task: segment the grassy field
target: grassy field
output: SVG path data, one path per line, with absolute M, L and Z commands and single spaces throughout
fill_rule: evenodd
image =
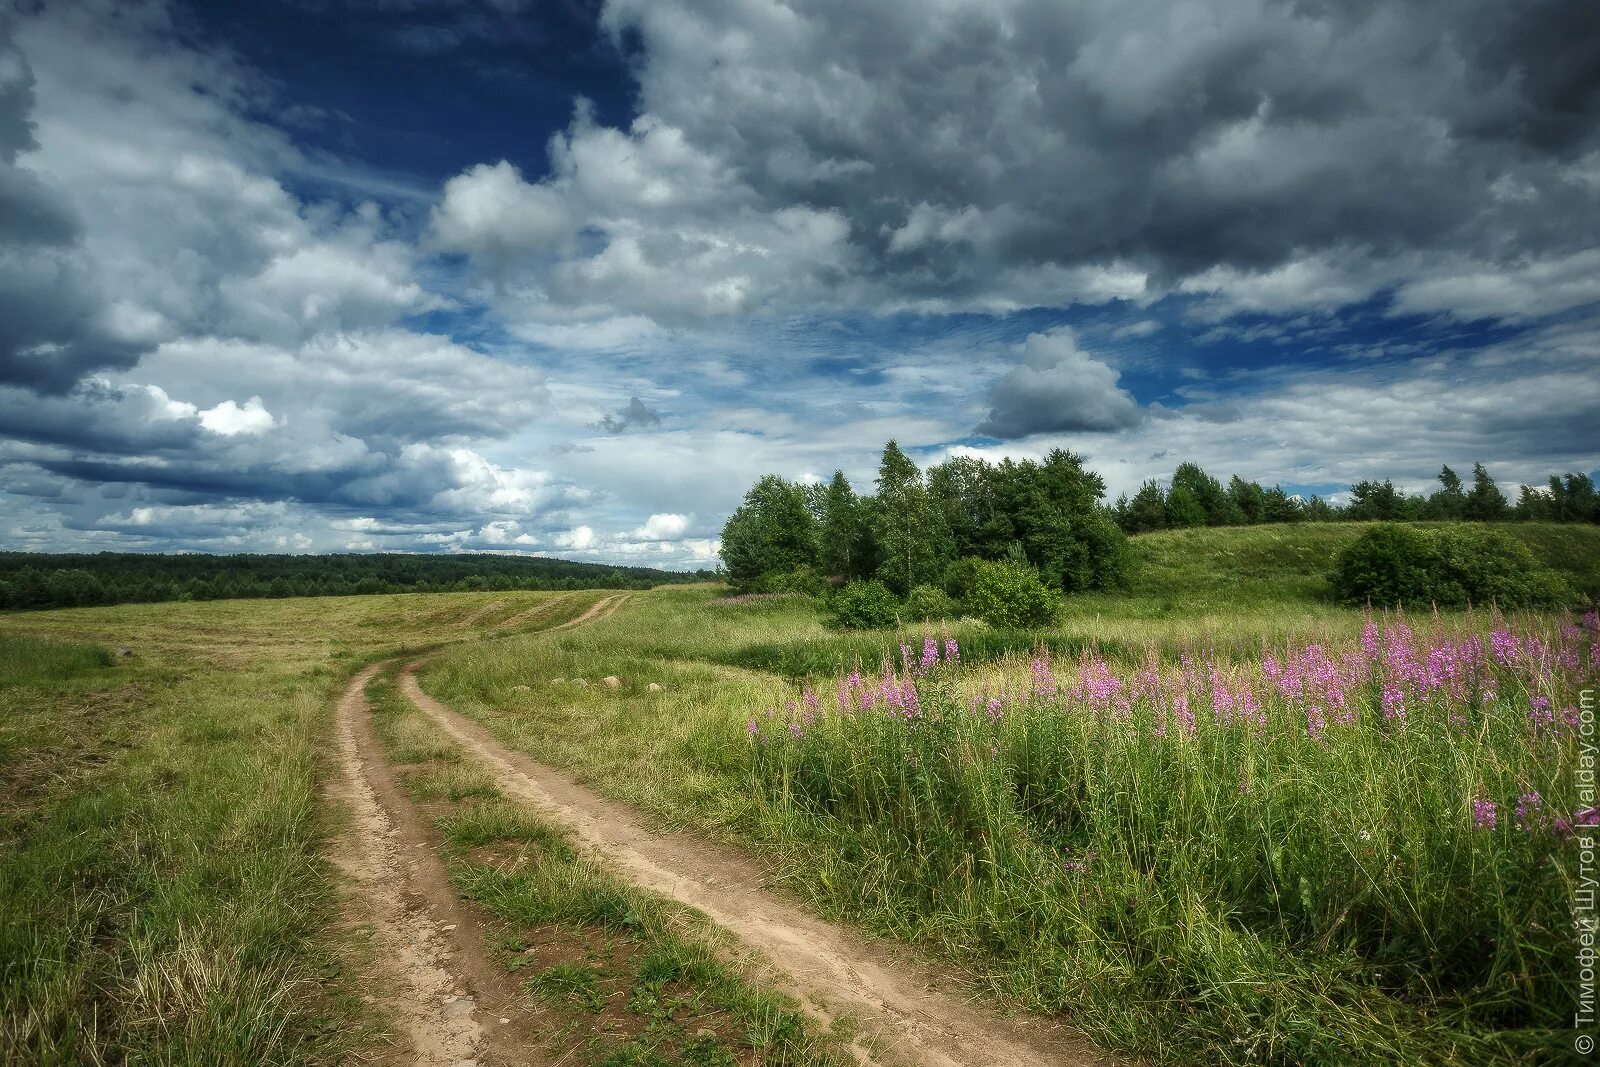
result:
M 1569 920 L 1572 845 L 1575 742 L 1562 716 L 1597 678 L 1588 633 L 1551 614 L 1500 620 L 1488 611 L 1374 621 L 1324 598 L 1319 575 L 1353 526 L 1167 532 L 1134 539 L 1144 566 L 1127 594 L 1076 598 L 1051 631 L 1009 634 L 967 620 L 929 628 L 937 653 L 922 670 L 924 630 L 837 634 L 807 599 L 729 600 L 718 586 L 653 590 L 592 624 L 534 638 L 518 631 L 576 616 L 603 594 L 480 593 L 143 605 L 0 616 L 0 1063 L 337 1064 L 382 1041 L 381 1025 L 350 985 L 323 853 L 336 813 L 327 801 L 333 698 L 364 663 L 448 643 L 422 674 L 423 687 L 513 745 L 672 826 L 689 826 L 772 859 L 777 877 L 823 912 L 955 962 L 1001 1002 L 1068 1017 L 1104 1044 L 1169 1063 L 1540 1063 L 1560 1059 L 1573 989 Z M 561 840 L 511 809 L 378 686 L 379 730 L 444 836 L 458 886 L 507 923 L 506 953 L 552 944 L 523 970 L 577 1062 L 718 1055 L 802 1063 L 825 1056 L 782 1007 L 720 967 L 713 934 L 579 861 Z M 1573 527 L 1510 527 L 1585 589 L 1600 571 L 1600 531 Z M 488 859 L 509 848 L 526 858 L 514 873 Z M 606 947 L 596 956 L 562 949 L 591 939 Z M 593 1025 L 574 1022 L 603 993 Z
M 0 1061 L 23 1063 L 239 1064 L 340 1062 L 374 1025 L 339 979 L 340 949 L 324 932 L 332 919 L 328 875 L 320 856 L 329 816 L 318 787 L 327 773 L 331 700 L 357 666 L 374 658 L 509 625 L 528 610 L 576 611 L 599 594 L 512 594 L 426 595 L 114 607 L 0 617 Z
M 1576 739 L 1560 718 L 1597 679 L 1589 641 L 1551 614 L 1503 621 L 1486 612 L 1376 621 L 1320 598 L 1319 573 L 1349 528 L 1312 527 L 1289 534 L 1260 529 L 1164 534 L 1134 542 L 1149 565 L 1131 595 L 1077 600 L 1048 634 L 1003 634 L 966 621 L 928 629 L 960 646 L 961 666 L 900 672 L 897 633 L 833 634 L 807 600 L 726 601 L 714 588 L 656 591 L 605 621 L 546 640 L 463 647 L 437 660 L 422 676 L 428 692 L 486 723 L 501 739 L 675 825 L 695 826 L 775 857 L 783 881 L 824 911 L 960 962 L 979 983 L 1010 1003 L 1069 1016 L 1102 1042 L 1166 1063 L 1538 1063 L 1559 1057 L 1574 990 L 1565 918 L 1571 898 L 1571 823 Z M 1578 577 L 1594 573 L 1598 531 L 1528 528 L 1546 557 Z M 840 674 L 860 663 L 876 712 L 834 695 Z M 610 674 L 625 680 L 619 691 L 573 683 Z M 903 635 L 920 659 L 923 629 Z

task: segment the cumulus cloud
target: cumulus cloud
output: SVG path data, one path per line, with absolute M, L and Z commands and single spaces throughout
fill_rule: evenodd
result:
M 991 409 L 986 419 L 977 428 L 976 433 L 1003 439 L 1024 437 L 1039 433 L 1118 430 L 1136 424 L 1142 416 L 1132 396 L 1118 384 L 1120 372 L 1081 349 L 1071 329 L 1063 328 L 1030 336 L 1019 348 L 1021 363 L 996 382 L 990 392 Z
M 647 521 L 631 535 L 635 538 L 644 541 L 673 541 L 682 536 L 688 528 L 689 519 L 686 515 L 674 513 L 657 513 L 651 515 Z
M 242 406 L 229 399 L 197 415 L 203 428 L 223 436 L 260 433 L 275 426 L 275 420 L 262 404 L 260 397 L 252 396 Z

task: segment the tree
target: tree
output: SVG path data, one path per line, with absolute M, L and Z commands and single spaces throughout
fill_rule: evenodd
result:
M 1298 522 L 1307 518 L 1305 508 L 1300 500 L 1287 494 L 1280 485 L 1274 485 L 1271 489 L 1265 490 L 1263 496 L 1263 522 L 1270 523 Z
M 1362 480 L 1351 487 L 1352 500 L 1347 510 L 1348 518 L 1360 521 L 1368 520 L 1395 521 L 1409 518 L 1406 497 L 1388 479 L 1381 483 L 1371 480 Z
M 1258 524 L 1268 521 L 1266 517 L 1266 493 L 1262 486 L 1254 481 L 1247 482 L 1234 474 L 1229 483 L 1228 494 L 1234 507 L 1242 517 L 1242 521 L 1247 524 Z
M 1476 521 L 1503 521 L 1510 517 L 1508 501 L 1492 479 L 1482 463 L 1474 463 L 1473 487 L 1464 500 L 1463 517 Z
M 881 554 L 878 572 L 883 582 L 902 596 L 919 584 L 937 581 L 944 567 L 955 555 L 947 517 L 930 497 L 918 468 L 891 439 L 884 448 L 877 485 L 877 538 Z
M 1145 482 L 1121 511 L 1119 517 L 1120 524 L 1127 533 L 1138 533 L 1163 529 L 1167 524 L 1167 496 L 1160 483 L 1153 479 Z
M 1174 528 L 1191 528 L 1206 526 L 1207 517 L 1203 503 L 1188 487 L 1175 485 L 1166 498 L 1166 517 L 1168 526 Z
M 870 561 L 869 535 L 862 504 L 842 471 L 836 471 L 821 497 L 821 511 L 818 535 L 819 562 L 825 574 L 848 579 L 864 576 Z
M 1438 477 L 1442 488 L 1429 498 L 1426 513 L 1429 518 L 1445 520 L 1457 520 L 1463 517 L 1466 504 L 1466 498 L 1461 480 L 1451 467 L 1444 465 Z
M 802 488 L 775 475 L 769 475 L 759 480 L 750 490 L 723 528 L 721 554 L 733 584 L 744 589 L 766 574 L 787 572 L 818 564 L 816 521 L 808 505 L 807 496 Z
M 1172 480 L 1172 492 L 1186 491 L 1200 506 L 1205 516 L 1204 525 L 1218 526 L 1242 523 L 1243 518 L 1237 507 L 1219 481 L 1207 474 L 1195 463 L 1183 463 L 1174 472 Z

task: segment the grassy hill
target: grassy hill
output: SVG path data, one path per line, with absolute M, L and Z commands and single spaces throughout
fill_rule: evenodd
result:
M 1307 601 L 1328 597 L 1326 577 L 1340 551 L 1371 524 L 1340 522 L 1175 530 L 1143 534 L 1130 539 L 1138 565 L 1129 595 L 1161 600 L 1217 603 Z M 1590 598 L 1600 597 L 1600 526 L 1528 523 L 1495 525 L 1496 529 L 1525 542 L 1543 562 L 1565 575 L 1576 590 Z M 1442 525 L 1418 522 L 1420 528 Z

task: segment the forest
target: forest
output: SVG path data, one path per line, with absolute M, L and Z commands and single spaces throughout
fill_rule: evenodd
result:
M 595 589 L 643 589 L 662 584 L 706 579 L 710 573 L 685 573 L 526 556 L 474 553 L 439 555 L 398 553 L 306 555 L 260 554 L 215 555 L 196 553 L 172 554 L 123 553 L 53 554 L 0 552 L 0 609 L 52 608 L 137 602 L 429 592 Z

